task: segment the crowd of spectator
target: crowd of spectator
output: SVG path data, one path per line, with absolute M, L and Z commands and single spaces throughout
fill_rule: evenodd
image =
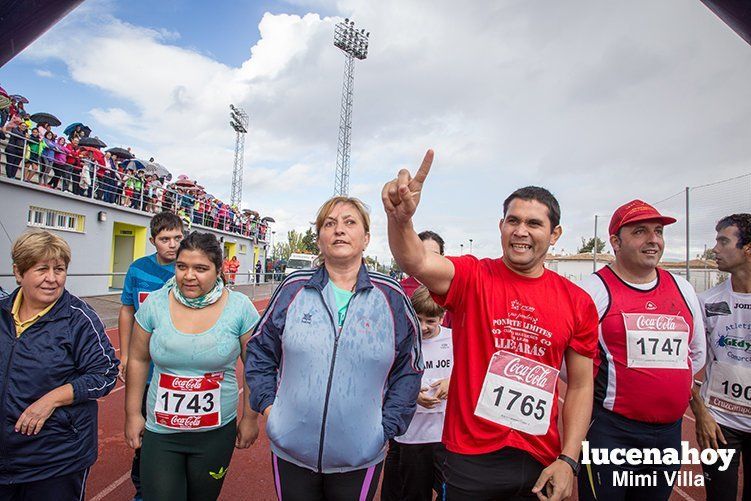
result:
M 205 191 L 201 185 L 183 174 L 173 181 L 170 173 L 151 158 L 148 162 L 136 159 L 130 148 L 113 148 L 103 151 L 106 145 L 97 138 L 91 136 L 91 129 L 82 123 L 70 124 L 62 134 L 52 130 L 61 123 L 53 116 L 45 113 L 29 115 L 23 107 L 29 102 L 21 95 L 8 95 L 0 86 L 0 175 L 72 194 L 151 213 L 171 211 L 180 216 L 188 226 L 197 225 L 230 232 L 265 242 L 269 219 L 262 219 L 258 213 L 248 209 L 242 210 L 218 199 Z

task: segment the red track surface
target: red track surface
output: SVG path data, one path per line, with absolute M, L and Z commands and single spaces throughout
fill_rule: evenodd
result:
M 92 469 L 87 484 L 87 501 L 126 501 L 132 498 L 135 491 L 130 479 L 130 473 L 133 451 L 125 444 L 123 435 L 124 421 L 124 389 L 122 383 L 118 382 L 117 386 L 110 394 L 99 401 L 99 459 Z M 224 485 L 220 499 L 225 501 L 250 499 L 260 501 L 272 501 L 276 499 L 271 468 L 269 444 L 264 431 L 266 422 L 261 418 L 260 425 L 261 431 L 258 441 L 249 449 L 235 451 Z M 670 501 L 705 499 L 704 489 L 700 487 L 678 487 L 674 491 Z M 689 410 L 684 418 L 683 431 L 683 440 L 690 440 L 692 447 L 697 447 L 694 432 L 694 420 Z M 111 329 L 107 331 L 119 355 L 117 329 Z M 261 312 L 267 307 L 268 299 L 254 302 L 257 309 Z M 699 465 L 683 468 L 696 473 L 702 473 Z M 239 364 L 237 374 L 241 374 Z

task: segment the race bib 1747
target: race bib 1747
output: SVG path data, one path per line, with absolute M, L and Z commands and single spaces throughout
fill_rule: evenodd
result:
M 690 328 L 683 317 L 672 315 L 637 313 L 623 313 L 627 345 L 627 366 L 633 368 L 688 369 L 689 349 L 688 345 Z
M 550 425 L 555 396 L 555 391 L 559 370 L 537 361 L 503 351 L 499 351 L 494 354 L 490 362 L 475 410 L 475 415 L 510 428 L 533 435 L 545 435 Z
M 219 372 L 206 374 L 203 376 L 184 376 L 160 373 L 154 412 L 155 420 L 158 424 L 174 430 L 193 430 L 219 427 L 221 420 L 220 391 L 224 373 Z

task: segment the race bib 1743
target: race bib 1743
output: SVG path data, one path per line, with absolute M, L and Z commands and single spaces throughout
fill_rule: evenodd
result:
M 185 376 L 166 374 L 160 374 L 154 411 L 155 420 L 159 424 L 168 428 L 178 430 L 193 430 L 218 427 L 221 421 L 220 391 L 224 372 L 207 373 L 203 376 Z
M 475 410 L 475 415 L 510 428 L 533 435 L 543 435 L 547 433 L 551 419 L 555 396 L 555 391 L 559 370 L 537 361 L 503 351 L 499 351 L 494 354 L 490 362 Z

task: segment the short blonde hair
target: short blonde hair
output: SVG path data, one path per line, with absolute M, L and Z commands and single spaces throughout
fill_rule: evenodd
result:
M 59 236 L 44 230 L 30 230 L 25 232 L 14 242 L 11 255 L 13 264 L 14 264 L 18 273 L 22 275 L 36 264 L 42 261 L 53 259 L 63 260 L 67 269 L 71 259 L 71 249 L 65 240 Z
M 360 215 L 363 222 L 364 229 L 366 234 L 369 234 L 370 222 L 369 210 L 363 202 L 357 198 L 353 197 L 339 196 L 335 196 L 326 201 L 320 208 L 317 215 L 315 223 L 316 229 L 316 234 L 319 235 L 325 221 L 328 216 L 337 204 L 349 204 L 355 207 L 355 208 Z
M 429 317 L 442 317 L 445 313 L 445 309 L 438 305 L 432 298 L 428 289 L 425 286 L 421 286 L 416 289 L 411 298 L 411 302 L 414 309 L 417 314 Z

